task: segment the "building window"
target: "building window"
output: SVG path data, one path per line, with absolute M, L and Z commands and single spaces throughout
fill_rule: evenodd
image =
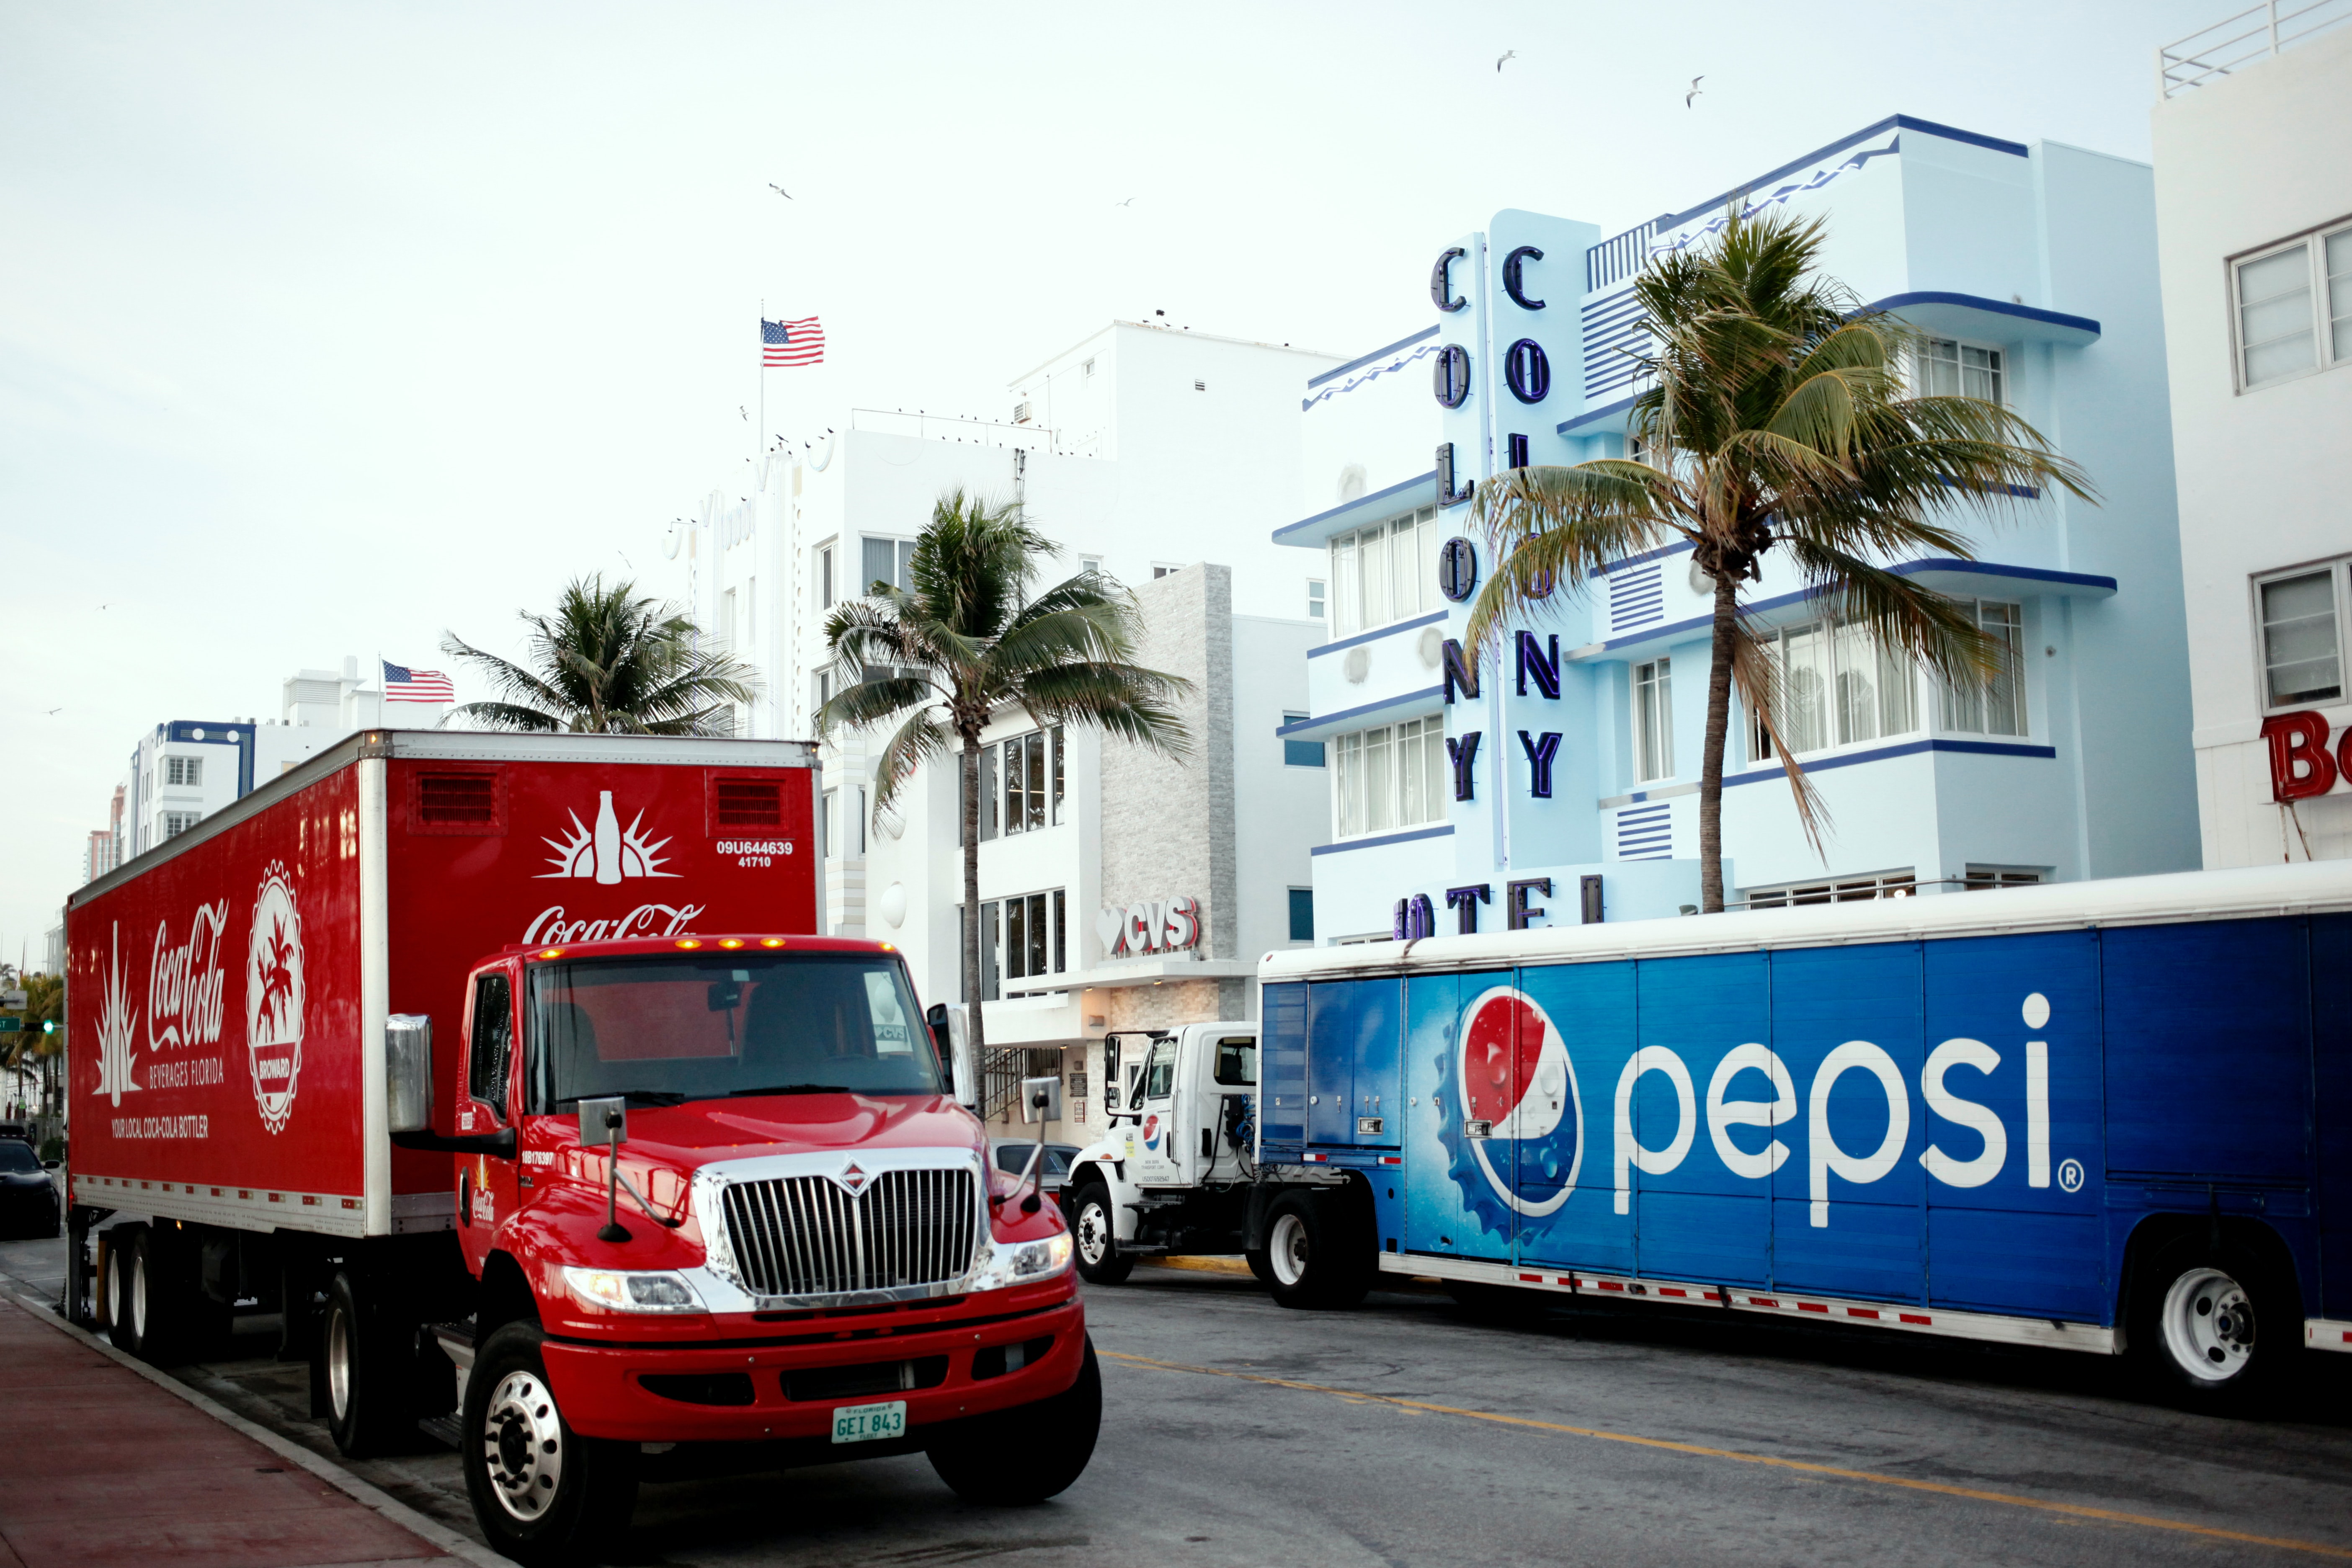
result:
M 835 548 L 829 545 L 819 550 L 817 557 L 817 576 L 821 609 L 830 609 L 836 601 L 835 562 Z
M 2343 700 L 2338 603 L 2341 563 L 2258 583 L 2257 586 L 2262 635 L 2265 705 L 2273 709 Z
M 982 906 L 983 938 L 986 944 L 1002 953 L 1002 976 L 1007 980 L 1026 979 L 1066 972 L 1066 914 L 1065 891 L 1058 889 L 985 902 Z M 992 1000 L 995 994 L 990 984 L 994 978 L 984 957 L 983 986 Z M 1001 929 L 1001 942 L 992 940 Z
M 1911 732 L 1918 727 L 1916 684 L 1908 659 L 1879 645 L 1864 624 L 1842 620 L 1826 620 L 1783 627 L 1760 637 L 1773 661 L 1780 711 L 1775 715 L 1781 740 L 1797 754 Z M 1771 736 L 1751 712 L 1748 737 L 1751 761 L 1763 761 L 1777 754 Z
M 1966 868 L 1962 882 L 1963 890 L 1985 890 L 2011 887 L 2038 885 L 2046 879 L 2046 868 L 1971 865 Z
M 1818 880 L 1743 890 L 1742 901 L 1750 910 L 1913 897 L 1916 892 L 1916 872 L 1906 869 Z
M 1003 742 L 998 749 L 1003 782 L 1001 831 L 1008 835 L 1043 828 L 1061 822 L 1064 772 L 1062 764 L 1063 731 L 1058 727 L 1051 731 L 1034 731 Z M 982 837 L 994 837 L 992 827 L 984 825 Z
M 719 610 L 719 639 L 722 647 L 732 648 L 735 643 L 737 625 L 737 593 L 730 587 L 722 593 Z
M 1288 939 L 1295 942 L 1312 942 L 1314 935 L 1313 893 L 1311 888 L 1290 888 L 1288 891 Z
M 1091 357 L 1082 362 L 1082 374 L 1087 377 L 1094 376 L 1096 370 L 1096 361 Z
M 1440 542 L 1434 506 L 1332 538 L 1329 544 L 1330 582 L 1335 587 L 1334 631 L 1342 637 L 1440 608 L 1435 559 Z
M 1101 574 L 1103 571 L 1103 560 L 1100 556 L 1083 555 L 1078 558 L 1078 567 L 1081 574 Z
M 834 667 L 828 665 L 814 673 L 814 701 L 816 709 L 820 711 L 832 700 L 835 690 L 835 676 Z
M 193 828 L 200 819 L 200 813 L 166 812 L 162 814 L 161 820 L 162 825 L 161 838 L 167 839 Z
M 2318 369 L 2352 363 L 2352 226 L 2308 236 L 2232 267 L 2240 390 L 2250 390 Z M 2315 300 L 2322 305 L 2315 321 Z
M 2003 357 L 2001 350 L 1962 343 L 1952 340 L 1928 339 L 1920 347 L 1917 357 L 1918 386 L 1923 395 L 1963 396 L 1996 404 L 2005 403 Z
M 860 594 L 870 594 L 874 584 L 887 583 L 903 592 L 911 592 L 910 568 L 914 542 L 868 537 L 863 541 L 863 575 L 859 587 Z
M 1336 837 L 1347 837 L 1444 821 L 1448 809 L 1448 765 L 1442 717 L 1429 717 L 1336 737 L 1337 760 L 1334 781 Z
M 824 791 L 818 826 L 820 858 L 829 859 L 837 857 L 840 841 L 839 793 L 837 789 Z
M 1283 742 L 1285 766 L 1321 768 L 1327 766 L 1326 747 L 1323 742 L 1285 739 Z M 1310 716 L 1306 713 L 1286 711 L 1283 715 L 1285 725 L 1303 721 Z
M 1947 683 L 1944 689 L 1944 727 L 1951 731 L 2021 737 L 2028 732 L 2021 653 L 2021 605 L 1977 601 L 1975 608 L 1979 627 L 1994 638 L 1999 649 L 1999 669 L 1989 677 L 1969 676 Z
M 1633 710 L 1633 735 L 1636 783 L 1670 778 L 1674 773 L 1672 737 L 1671 668 L 1669 660 L 1662 659 L 1633 666 L 1632 672 Z
M 171 756 L 166 759 L 166 784 L 173 786 L 201 786 L 203 760 L 195 757 Z
M 1327 617 L 1327 584 L 1325 580 L 1308 579 L 1307 584 L 1307 612 L 1309 618 L 1323 619 Z

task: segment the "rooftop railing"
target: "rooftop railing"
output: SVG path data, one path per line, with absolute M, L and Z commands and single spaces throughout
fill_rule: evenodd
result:
M 964 416 L 935 415 L 922 410 L 909 411 L 855 407 L 850 410 L 853 429 L 877 431 L 962 443 L 1052 452 L 1058 450 L 1058 430 L 1028 423 L 994 422 Z
M 2158 91 L 2164 100 L 2274 56 L 2352 19 L 2352 0 L 2265 0 L 2158 50 Z

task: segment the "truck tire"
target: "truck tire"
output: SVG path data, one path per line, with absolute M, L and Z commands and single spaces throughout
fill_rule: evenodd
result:
M 2139 1361 L 2143 1375 L 2162 1394 L 2206 1409 L 2244 1409 L 2284 1387 L 2303 1344 L 2303 1314 L 2292 1279 L 2247 1248 L 2206 1237 L 2180 1237 L 2155 1251 L 2134 1271 L 2137 1280 L 2126 1325 L 2127 1352 Z
M 1244 1250 L 1244 1260 L 1252 1275 L 1261 1285 L 1269 1286 L 1274 1282 L 1270 1259 L 1266 1249 L 1261 1247 Z
M 638 1482 L 636 1444 L 581 1437 L 564 1421 L 546 1378 L 539 1324 L 518 1321 L 500 1327 L 481 1345 L 468 1383 L 461 1418 L 460 1458 L 473 1513 L 491 1549 L 531 1568 L 554 1568 L 614 1550 L 633 1511 Z
M 143 1283 L 134 1275 L 137 1244 L 146 1229 L 142 1226 L 122 1226 L 105 1234 L 102 1275 L 99 1284 L 97 1305 L 101 1325 L 115 1348 L 135 1357 L 140 1355 L 138 1327 L 144 1320 L 144 1299 L 134 1301 L 134 1292 Z
M 968 1503 L 1020 1506 L 1041 1502 L 1069 1488 L 1086 1469 L 1097 1439 L 1101 1407 L 1101 1385 L 1097 1354 L 1087 1335 L 1079 1376 L 1068 1390 L 1039 1402 L 957 1424 L 952 1435 L 929 1447 L 928 1455 L 938 1477 Z
M 1076 1267 L 1081 1278 L 1090 1284 L 1115 1285 L 1124 1281 L 1132 1270 L 1135 1259 L 1120 1248 L 1116 1238 L 1116 1212 L 1107 1185 L 1098 1180 L 1090 1180 L 1078 1188 L 1072 1208 L 1072 1225 Z
M 414 1326 L 401 1321 L 345 1270 L 339 1269 L 332 1279 L 320 1320 L 319 1347 L 328 1428 L 341 1452 L 350 1458 L 369 1458 L 396 1450 L 412 1435 L 415 1416 L 410 1397 Z
M 1360 1304 L 1371 1283 L 1366 1254 L 1342 1194 L 1297 1189 L 1276 1199 L 1267 1214 L 1266 1249 L 1271 1278 L 1268 1289 L 1278 1305 L 1294 1309 L 1345 1309 Z

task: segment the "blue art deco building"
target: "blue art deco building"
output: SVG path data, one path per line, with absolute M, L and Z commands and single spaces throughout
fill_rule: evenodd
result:
M 2100 504 L 2042 494 L 1974 531 L 1976 560 L 1906 559 L 1893 567 L 1965 602 L 2010 652 L 1998 679 L 1948 689 L 1828 615 L 1775 555 L 1745 602 L 1780 658 L 1790 707 L 1779 725 L 1829 808 L 1825 856 L 1808 844 L 1779 760 L 1749 714 L 1735 712 L 1723 801 L 1727 887 L 1750 905 L 1930 893 L 2185 868 L 2199 861 L 2184 628 L 2150 169 L 2047 141 L 2029 146 L 1898 115 L 1626 232 L 1515 209 L 1433 250 L 1426 327 L 1306 384 L 1302 424 L 1308 496 L 1276 541 L 1322 553 L 1330 637 L 1310 654 L 1310 710 L 1282 727 L 1286 755 L 1329 771 L 1335 838 L 1313 858 L 1317 939 L 1387 935 L 1425 899 L 1436 930 L 1670 916 L 1698 902 L 1696 788 L 1709 657 L 1708 595 L 1684 544 L 1614 563 L 1588 592 L 1558 594 L 1478 668 L 1448 671 L 1469 607 L 1449 595 L 1490 567 L 1465 504 L 1475 481 L 1520 463 L 1570 463 L 1623 454 L 1645 332 L 1631 282 L 1650 256 L 1707 240 L 1733 205 L 1825 217 L 1827 272 L 1925 333 L 1918 384 L 2005 402 L 2090 472 Z

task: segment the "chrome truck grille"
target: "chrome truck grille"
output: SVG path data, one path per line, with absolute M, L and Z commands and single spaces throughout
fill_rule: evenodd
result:
M 876 1173 L 855 1196 L 830 1177 L 815 1175 L 730 1182 L 721 1201 L 735 1264 L 746 1287 L 760 1297 L 811 1297 L 930 1285 L 954 1279 L 971 1268 L 979 1239 L 979 1195 L 975 1173 L 968 1169 L 908 1169 Z

